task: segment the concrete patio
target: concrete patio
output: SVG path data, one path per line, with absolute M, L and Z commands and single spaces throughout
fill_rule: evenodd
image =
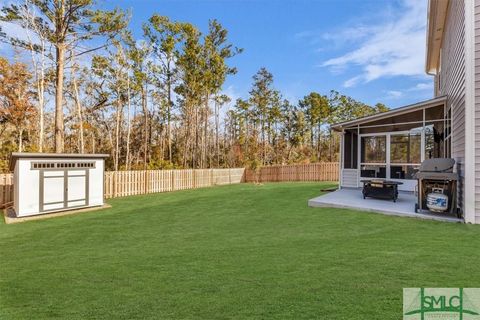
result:
M 343 208 L 354 209 L 364 211 L 375 212 L 388 215 L 403 216 L 408 217 L 428 219 L 449 222 L 463 222 L 463 220 L 451 215 L 446 214 L 420 213 L 415 213 L 415 208 L 416 198 L 413 192 L 404 192 L 400 191 L 396 202 L 385 200 L 371 198 L 363 199 L 361 189 L 351 188 L 343 188 L 309 200 L 307 204 L 311 207 L 324 207 Z

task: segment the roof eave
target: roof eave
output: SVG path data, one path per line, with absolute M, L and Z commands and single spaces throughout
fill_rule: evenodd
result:
M 332 125 L 331 128 L 336 131 L 340 132 L 345 129 L 354 126 L 360 125 L 367 122 L 376 121 L 413 111 L 417 109 L 421 109 L 427 107 L 431 107 L 447 102 L 447 96 L 441 96 L 433 99 L 428 100 L 409 105 L 391 110 L 386 112 L 373 114 L 373 115 L 363 117 L 356 119 L 343 122 Z
M 60 159 L 74 158 L 77 159 L 105 159 L 111 156 L 108 154 L 79 154 L 57 153 L 34 153 L 18 152 L 14 152 L 10 154 L 9 167 L 10 171 L 14 171 L 15 164 L 18 159 L 34 159 L 39 158 Z
M 440 52 L 442 44 L 445 23 L 449 0 L 429 0 L 428 6 L 427 25 L 426 50 L 426 59 L 425 70 L 428 75 L 436 75 L 439 69 L 440 57 Z

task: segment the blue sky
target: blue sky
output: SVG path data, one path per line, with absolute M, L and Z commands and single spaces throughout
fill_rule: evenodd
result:
M 217 18 L 229 31 L 230 42 L 245 50 L 242 54 L 230 60 L 230 65 L 238 67 L 238 73 L 227 80 L 223 90 L 233 98 L 246 97 L 250 88 L 252 75 L 261 67 L 265 67 L 273 73 L 276 87 L 289 99 L 294 101 L 313 91 L 325 94 L 334 89 L 369 104 L 383 102 L 392 108 L 431 98 L 433 94 L 432 78 L 424 73 L 426 12 L 427 0 L 364 1 L 352 0 L 161 0 L 100 0 L 99 6 L 103 8 L 121 7 L 132 11 L 131 27 L 137 37 L 141 37 L 141 25 L 154 13 L 169 16 L 172 20 L 189 21 L 205 31 L 209 19 Z
M 131 27 L 141 36 L 141 24 L 154 12 L 168 16 L 172 19 L 191 22 L 205 30 L 209 19 L 216 18 L 228 29 L 231 42 L 245 50 L 242 54 L 232 59 L 230 63 L 238 67 L 238 73 L 229 78 L 225 86 L 225 91 L 235 97 L 245 97 L 251 85 L 251 77 L 263 65 L 273 73 L 276 86 L 287 98 L 295 100 L 312 91 L 328 93 L 330 89 L 334 89 L 367 103 L 383 102 L 393 108 L 421 100 L 432 98 L 433 93 L 432 78 L 424 73 L 426 11 L 427 0 L 394 1 L 322 0 L 188 0 L 161 0 L 155 1 L 141 0 L 115 1 L 115 5 L 131 9 L 133 14 Z

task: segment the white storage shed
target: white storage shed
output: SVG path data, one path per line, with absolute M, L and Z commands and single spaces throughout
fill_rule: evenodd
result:
M 10 170 L 14 172 L 14 208 L 17 217 L 21 217 L 88 207 L 100 206 L 104 205 L 104 159 L 110 156 L 106 154 L 65 154 L 43 153 L 12 153 L 10 161 Z

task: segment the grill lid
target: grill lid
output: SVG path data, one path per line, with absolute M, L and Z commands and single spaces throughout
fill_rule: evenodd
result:
M 440 180 L 449 180 L 454 181 L 458 180 L 458 175 L 457 173 L 449 172 L 418 172 L 415 174 L 415 178 L 418 179 Z
M 427 159 L 423 161 L 419 169 L 420 172 L 438 172 L 449 173 L 453 172 L 453 169 L 455 164 L 455 160 L 450 158 L 435 158 L 431 159 Z

